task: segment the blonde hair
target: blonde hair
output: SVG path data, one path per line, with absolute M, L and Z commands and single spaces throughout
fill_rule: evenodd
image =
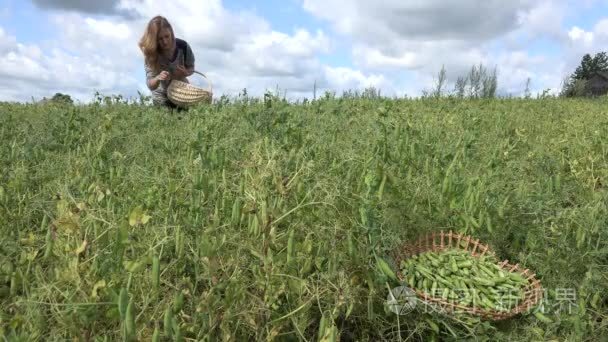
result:
M 175 40 L 175 37 L 173 29 L 171 25 L 166 18 L 159 15 L 150 20 L 138 44 L 145 58 L 145 63 L 150 66 L 153 70 L 158 71 L 160 67 L 158 62 L 160 51 L 158 44 L 158 35 L 161 30 L 165 29 L 169 29 L 173 40 Z

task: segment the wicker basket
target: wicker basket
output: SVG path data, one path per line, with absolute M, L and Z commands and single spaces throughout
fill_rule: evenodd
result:
M 209 88 L 207 89 L 200 88 L 186 82 L 176 80 L 172 80 L 167 90 L 167 98 L 176 105 L 182 107 L 186 107 L 201 103 L 211 103 L 212 99 L 212 86 L 211 82 L 204 74 L 194 70 L 194 73 L 201 75 L 209 82 Z
M 529 311 L 537 305 L 542 298 L 543 292 L 540 282 L 530 270 L 521 268 L 518 264 L 512 265 L 507 260 L 497 263 L 503 269 L 507 271 L 520 273 L 528 282 L 524 289 L 524 297 L 521 303 L 509 311 L 488 310 L 460 305 L 456 303 L 447 301 L 441 298 L 433 297 L 419 289 L 413 288 L 418 298 L 442 312 L 449 314 L 458 313 L 464 313 L 495 321 L 507 319 L 521 313 Z M 438 233 L 433 232 L 421 238 L 415 243 L 410 245 L 406 245 L 394 251 L 393 252 L 393 257 L 397 265 L 397 276 L 401 281 L 405 281 L 405 278 L 401 271 L 401 261 L 422 253 L 429 251 L 439 251 L 456 248 L 465 250 L 475 257 L 479 256 L 488 255 L 495 256 L 495 254 L 488 246 L 473 239 L 469 236 L 462 235 L 451 231 L 447 233 L 442 231 Z

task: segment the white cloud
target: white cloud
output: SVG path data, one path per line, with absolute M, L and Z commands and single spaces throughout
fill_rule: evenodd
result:
M 423 89 L 433 87 L 433 77 L 445 65 L 448 80 L 454 81 L 457 77 L 465 75 L 474 64 L 482 63 L 487 67 L 492 68 L 497 64 L 498 52 L 491 48 L 490 43 L 517 29 L 522 21 L 531 20 L 524 18 L 527 12 L 534 8 L 532 1 L 519 0 L 506 3 L 499 0 L 492 0 L 481 3 L 476 0 L 457 0 L 404 1 L 392 0 L 372 4 L 366 1 L 318 0 L 304 0 L 303 7 L 312 14 L 330 22 L 336 31 L 354 40 L 352 51 L 354 65 L 365 71 L 380 72 L 387 75 L 407 73 L 411 82 L 415 82 L 418 89 L 413 95 L 419 94 Z M 497 65 L 501 70 L 505 65 Z
M 8 35 L 1 26 L 0 28 L 0 54 L 3 54 L 8 52 L 13 48 L 16 46 L 16 38 Z
M 331 88 L 335 88 L 343 90 L 354 89 L 359 89 L 371 87 L 385 89 L 393 90 L 391 82 L 387 80 L 385 76 L 381 74 L 376 74 L 366 75 L 360 71 L 344 67 L 325 67 L 325 75 Z
M 142 19 L 132 23 L 137 29 L 139 35 L 143 34 L 147 20 L 161 13 L 170 21 L 177 36 L 180 36 L 192 44 L 207 49 L 216 49 L 222 51 L 231 51 L 238 42 L 249 39 L 252 34 L 270 31 L 270 26 L 264 19 L 247 12 L 234 13 L 225 9 L 220 0 L 194 1 L 176 0 L 171 2 L 150 0 L 124 0 L 120 2 L 119 8 L 137 13 Z
M 90 54 L 85 50 L 80 50 L 78 54 L 69 53 L 64 49 L 56 47 L 44 50 L 38 45 L 29 45 L 18 43 L 16 38 L 5 34 L 4 30 L 0 27 L 0 93 L 2 98 L 29 100 L 33 97 L 38 99 L 51 96 L 56 92 L 68 93 L 81 100 L 90 100 L 96 90 L 107 93 L 128 91 L 137 81 L 132 75 L 132 70 L 115 67 L 116 61 L 104 56 L 98 49 L 95 54 Z M 78 44 L 73 42 L 73 47 L 78 49 Z
M 357 0 L 303 0 L 301 4 L 305 10 L 330 24 L 334 33 L 314 28 L 299 28 L 289 32 L 278 31 L 268 20 L 252 12 L 228 10 L 220 0 L 188 1 L 118 0 L 95 5 L 66 1 L 36 1 L 41 7 L 54 9 L 45 13 L 59 31 L 53 41 L 34 44 L 23 44 L 0 27 L 0 99 L 49 96 L 58 91 L 70 93 L 82 100 L 90 100 L 95 91 L 135 96 L 137 91 L 146 92 L 143 58 L 137 44 L 149 19 L 161 13 L 171 21 L 177 36 L 189 42 L 196 56 L 196 68 L 210 76 L 217 97 L 222 93 L 235 94 L 246 88 L 250 94 L 259 95 L 278 86 L 292 96 L 312 96 L 314 83 L 318 91 L 360 89 L 371 86 L 382 89 L 384 93 L 416 95 L 432 86 L 434 77 L 443 65 L 451 82 L 468 72 L 473 64 L 483 63 L 489 70 L 498 66 L 500 91 L 516 94 L 524 91 L 526 78 L 532 78 L 532 91 L 559 87 L 563 77 L 575 68 L 583 54 L 601 51 L 608 43 L 608 18 L 591 25 L 564 27 L 563 22 L 580 6 L 591 6 L 598 1 L 552 0 L 479 1 L 475 0 L 387 0 L 379 3 Z M 322 55 L 334 53 L 338 45 L 351 49 L 352 64 L 347 66 L 328 66 L 322 62 Z M 543 54 L 534 44 L 542 40 L 549 41 L 560 49 L 560 55 Z M 194 75 L 190 81 L 205 83 Z
M 368 44 L 381 43 L 397 38 L 415 40 L 439 39 L 443 40 L 460 39 L 472 41 L 481 41 L 494 38 L 508 32 L 516 27 L 518 16 L 530 7 L 533 2 L 529 0 L 516 0 L 507 2 L 500 0 L 489 0 L 481 2 L 477 0 L 416 0 L 412 1 L 388 0 L 373 3 L 369 1 L 359 0 L 303 0 L 304 9 L 315 15 L 332 23 L 337 30 L 343 33 L 355 36 Z
M 519 18 L 519 24 L 515 34 L 526 36 L 531 40 L 544 36 L 562 43 L 566 37 L 562 28 L 562 23 L 569 12 L 569 7 L 567 2 L 563 1 L 545 0 L 541 0 L 528 10 L 522 13 Z
M 578 27 L 574 26 L 568 33 L 569 38 L 574 42 L 580 42 L 586 45 L 589 45 L 593 43 L 594 36 L 594 32 L 588 32 Z
M 286 34 L 274 31 L 257 35 L 253 37 L 252 48 L 261 50 L 266 49 L 271 49 L 277 47 L 281 47 L 285 49 L 285 52 L 294 57 L 303 58 L 307 58 L 314 57 L 315 53 L 318 52 L 327 51 L 329 47 L 329 41 L 322 31 L 317 31 L 317 34 L 314 38 L 307 30 L 299 29 L 293 37 Z
M 132 14 L 128 12 L 122 11 L 118 8 L 119 0 L 104 0 L 92 1 L 70 0 L 32 0 L 34 5 L 42 9 L 49 10 L 64 11 L 81 12 L 91 14 L 114 15 L 128 16 Z
M 580 63 L 582 58 L 586 54 L 593 56 L 597 53 L 603 51 L 607 51 L 606 46 L 608 46 L 608 17 L 600 20 L 594 25 L 590 31 L 584 29 L 577 26 L 573 26 L 567 30 L 568 41 L 564 45 L 564 52 L 560 59 L 564 61 L 564 76 L 571 74 Z
M 600 20 L 594 27 L 594 31 L 597 36 L 604 40 L 608 39 L 608 18 L 607 18 Z
M 8 84 L 10 79 L 15 79 L 35 81 L 40 77 L 46 76 L 46 70 L 42 67 L 38 61 L 41 55 L 40 49 L 35 46 L 29 46 L 17 43 L 16 37 L 8 36 L 1 27 L 0 30 L 0 79 L 4 79 L 4 83 Z
M 119 16 L 98 18 L 73 11 L 65 12 L 49 12 L 49 17 L 59 30 L 59 35 L 53 43 L 46 46 L 53 50 L 36 48 L 43 53 L 31 59 L 31 72 L 28 77 L 48 78 L 47 83 L 32 84 L 40 95 L 56 91 L 53 85 L 70 93 L 86 94 L 81 100 L 90 100 L 95 91 L 135 96 L 138 89 L 146 93 L 143 57 L 137 45 L 149 19 L 162 12 L 173 25 L 177 37 L 184 39 L 191 45 L 196 59 L 196 68 L 209 76 L 214 86 L 214 91 L 218 96 L 223 93 L 235 94 L 246 87 L 251 94 L 261 95 L 268 88 L 274 89 L 277 85 L 293 93 L 311 94 L 315 80 L 320 85 L 330 86 L 323 64 L 319 60 L 319 54 L 330 52 L 331 41 L 322 30 L 311 31 L 301 28 L 291 32 L 281 32 L 272 29 L 266 20 L 246 11 L 234 12 L 225 9 L 219 0 L 200 2 L 177 0 L 170 3 L 150 0 L 140 1 L 124 0 L 116 5 L 116 10 L 137 14 L 129 20 Z M 0 52 L 4 51 L 4 59 L 11 53 L 11 63 L 27 63 L 23 56 L 24 50 L 15 48 L 16 41 L 14 37 L 6 37 L 0 40 Z M 191 82 L 205 84 L 197 76 L 192 76 Z M 11 43 L 10 48 L 4 46 L 9 39 Z M 0 70 L 0 73 L 8 73 L 8 70 Z
M 380 50 L 368 47 L 369 46 L 360 45 L 353 48 L 353 55 L 358 62 L 368 68 L 381 68 L 385 67 L 394 68 L 406 68 L 411 69 L 420 67 L 420 62 L 417 53 L 410 51 L 406 51 L 397 56 L 388 56 L 383 54 Z
M 583 7 L 588 9 L 599 2 L 594 0 L 581 2 L 574 0 L 522 0 L 507 2 L 496 0 L 481 2 L 477 0 L 415 0 L 409 1 L 389 0 L 374 4 L 360 0 L 303 0 L 303 8 L 315 16 L 326 21 L 340 34 L 352 40 L 352 56 L 354 65 L 363 71 L 379 72 L 386 75 L 407 74 L 411 84 L 415 82 L 419 90 L 432 88 L 434 75 L 445 65 L 448 79 L 452 82 L 458 77 L 466 75 L 472 65 L 481 63 L 489 69 L 497 67 L 499 90 L 504 93 L 522 94 L 528 77 L 532 80 L 532 91 L 541 91 L 550 87 L 556 93 L 563 79 L 580 60 L 583 51 L 588 52 L 598 47 L 598 38 L 603 34 L 608 38 L 608 21 L 600 21 L 590 33 L 578 28 L 564 29 L 564 21 Z M 535 48 L 539 42 L 555 45 L 563 50 L 566 60 L 552 52 L 541 52 L 545 47 Z
M 106 37 L 110 39 L 125 40 L 131 35 L 131 30 L 126 24 L 122 23 L 116 23 L 106 20 L 98 20 L 91 18 L 86 18 L 85 22 L 89 29 L 94 33 L 102 37 Z

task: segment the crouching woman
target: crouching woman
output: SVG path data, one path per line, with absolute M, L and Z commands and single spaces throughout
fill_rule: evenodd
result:
M 190 45 L 185 41 L 175 37 L 173 29 L 167 19 L 161 16 L 156 16 L 150 20 L 142 37 L 139 42 L 139 46 L 144 56 L 144 65 L 146 74 L 147 84 L 152 93 L 152 97 L 154 105 L 164 106 L 170 108 L 176 108 L 178 107 L 167 98 L 167 88 L 172 80 L 177 80 L 188 82 L 187 77 L 193 75 L 195 58 Z

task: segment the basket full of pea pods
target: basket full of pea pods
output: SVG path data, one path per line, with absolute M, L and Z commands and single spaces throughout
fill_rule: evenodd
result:
M 440 231 L 431 233 L 419 239 L 416 243 L 405 246 L 394 252 L 393 257 L 397 264 L 397 276 L 402 283 L 415 291 L 418 298 L 436 309 L 448 314 L 468 314 L 492 320 L 503 320 L 531 310 L 538 305 L 542 297 L 542 288 L 540 282 L 530 270 L 524 269 L 517 264 L 511 265 L 508 260 L 500 261 L 488 246 L 470 237 L 456 233 Z

